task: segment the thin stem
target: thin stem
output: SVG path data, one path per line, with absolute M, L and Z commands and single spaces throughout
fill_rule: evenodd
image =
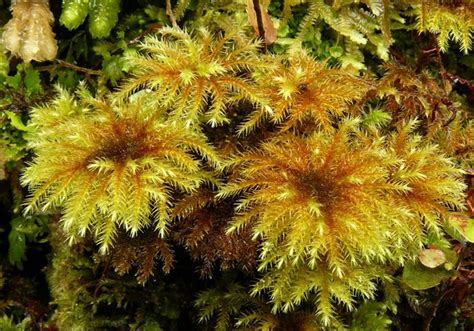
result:
M 88 75 L 95 75 L 99 76 L 102 72 L 98 70 L 89 69 L 87 68 L 78 66 L 58 59 L 56 64 L 45 66 L 37 67 L 36 70 L 39 71 L 48 71 L 55 68 L 60 67 L 67 68 L 71 69 L 75 71 L 84 73 Z
M 170 20 L 173 26 L 173 27 L 178 28 L 178 25 L 175 18 L 173 13 L 171 4 L 171 0 L 166 0 L 166 13 Z
M 259 36 L 263 39 L 263 52 L 266 52 L 265 32 L 263 21 L 262 13 L 260 5 L 259 0 L 253 0 L 253 6 L 255 11 L 258 29 Z
M 435 317 L 439 306 L 444 297 L 450 292 L 454 291 L 453 290 L 451 287 L 450 289 L 444 290 L 439 296 L 435 302 L 433 306 L 430 314 L 426 320 L 425 320 L 423 328 L 423 331 L 430 331 L 431 325 L 431 323 Z

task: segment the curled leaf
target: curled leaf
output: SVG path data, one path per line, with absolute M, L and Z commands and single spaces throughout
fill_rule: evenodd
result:
M 435 268 L 441 265 L 446 262 L 446 257 L 443 251 L 438 249 L 432 248 L 428 249 L 424 249 L 421 253 L 420 251 L 419 258 L 420 262 L 425 266 L 429 268 Z
M 251 24 L 255 31 L 260 37 L 264 38 L 266 45 L 271 45 L 276 41 L 277 37 L 277 31 L 273 25 L 272 21 L 268 13 L 268 6 L 263 6 L 259 1 L 247 0 L 247 12 L 250 24 Z M 258 6 L 258 8 L 255 7 Z
M 461 234 L 465 239 L 466 240 L 470 242 L 474 242 L 474 219 L 468 217 L 467 215 L 459 213 L 454 213 L 449 216 L 448 221 L 449 225 L 451 226 Z

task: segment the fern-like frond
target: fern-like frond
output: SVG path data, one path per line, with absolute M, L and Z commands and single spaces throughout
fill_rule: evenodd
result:
M 132 267 L 136 266 L 137 270 L 137 281 L 143 286 L 154 273 L 157 258 L 162 261 L 162 269 L 164 273 L 169 273 L 174 262 L 174 254 L 168 243 L 164 239 L 160 237 L 158 233 L 151 228 L 148 228 L 139 236 L 132 238 L 124 231 L 119 231 L 116 246 L 111 255 L 111 262 L 118 274 L 122 275 L 128 273 Z
M 302 19 L 299 26 L 299 31 L 296 40 L 302 42 L 310 29 L 316 24 L 320 25 L 324 22 L 341 37 L 345 37 L 354 46 L 358 48 L 369 46 L 375 49 L 375 53 L 383 60 L 388 60 L 388 49 L 393 41 L 391 37 L 391 22 L 392 18 L 390 15 L 393 5 L 387 0 L 343 1 L 333 1 L 332 6 L 327 1 L 319 0 L 302 0 L 304 1 L 284 0 L 283 21 L 285 22 L 291 15 L 291 8 L 302 3 L 306 4 L 307 8 L 306 16 Z M 344 66 L 348 65 L 352 62 L 358 62 L 354 68 L 359 70 L 363 68 L 363 59 L 356 61 L 351 55 L 355 51 L 346 48 L 346 54 L 341 60 Z
M 262 278 L 254 287 L 253 293 L 270 291 L 273 304 L 273 312 L 281 311 L 288 313 L 296 310 L 302 302 L 311 302 L 314 306 L 315 315 L 313 322 L 321 328 L 321 326 L 332 329 L 345 329 L 337 317 L 336 308 L 350 311 L 355 308 L 355 296 L 366 299 L 373 299 L 376 288 L 374 281 L 384 272 L 383 268 L 374 265 L 358 266 L 347 265 L 343 278 L 333 274 L 323 259 L 315 269 L 302 265 L 295 266 L 291 265 L 269 271 Z
M 463 210 L 465 196 L 461 193 L 467 188 L 463 181 L 463 172 L 453 160 L 444 155 L 437 145 L 422 143 L 423 137 L 410 133 L 416 128 L 415 121 L 407 125 L 397 134 L 392 135 L 388 141 L 390 150 L 400 162 L 390 175 L 390 181 L 402 183 L 408 188 L 408 192 L 401 192 L 397 198 L 399 206 L 421 216 L 424 224 L 431 231 L 436 232 L 440 230 L 441 217 L 447 218 L 447 210 Z M 412 229 L 416 232 L 419 227 L 414 225 Z
M 474 168 L 474 121 L 472 120 L 464 122 L 460 115 L 444 130 L 439 130 L 435 138 L 435 142 L 440 145 L 443 150 L 450 156 L 454 158 L 460 162 L 464 169 Z

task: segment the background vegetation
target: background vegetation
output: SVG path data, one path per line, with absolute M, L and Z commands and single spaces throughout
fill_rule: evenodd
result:
M 388 0 L 176 1 L 0 0 L 0 227 L 0 330 L 301 330 L 340 329 L 363 330 L 471 330 L 474 326 L 473 268 L 474 212 L 473 106 L 474 102 L 474 2 L 469 0 L 392 1 Z

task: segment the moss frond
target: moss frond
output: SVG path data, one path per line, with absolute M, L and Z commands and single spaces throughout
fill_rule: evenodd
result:
M 227 235 L 226 231 L 234 215 L 232 201 L 217 201 L 214 192 L 207 189 L 201 189 L 181 199 L 174 208 L 174 214 L 176 221 L 173 227 L 173 238 L 189 252 L 193 260 L 200 262 L 199 270 L 202 278 L 212 278 L 214 269 L 225 270 L 240 269 L 247 273 L 252 273 L 256 270 L 258 243 L 252 240 L 252 236 L 250 228 L 245 229 L 237 234 Z
M 431 231 L 439 232 L 442 219 L 448 217 L 447 210 L 463 210 L 465 196 L 462 192 L 467 188 L 462 179 L 464 172 L 452 159 L 448 158 L 438 146 L 433 144 L 422 143 L 423 138 L 411 132 L 416 129 L 416 122 L 412 121 L 400 130 L 399 134 L 393 134 L 388 140 L 389 149 L 400 162 L 390 175 L 390 181 L 401 183 L 408 188 L 407 192 L 401 192 L 397 198 L 399 208 L 404 208 L 421 217 L 425 227 Z M 415 218 L 415 223 L 412 228 L 414 233 L 420 231 L 419 221 Z
M 178 21 L 183 16 L 186 10 L 190 4 L 190 0 L 178 0 L 176 5 L 174 9 L 173 10 L 175 17 Z
M 320 26 L 324 22 L 341 37 L 351 42 L 351 45 L 356 45 L 357 49 L 368 46 L 374 48 L 377 55 L 384 61 L 388 60 L 388 50 L 393 41 L 391 35 L 391 23 L 392 19 L 391 14 L 393 5 L 387 0 L 365 1 L 333 1 L 332 5 L 326 1 L 320 0 L 285 0 L 283 8 L 283 22 L 285 23 L 291 15 L 291 8 L 296 5 L 305 4 L 307 8 L 306 16 L 302 19 L 299 26 L 299 30 L 296 40 L 300 43 L 304 41 L 305 37 L 312 27 L 316 24 Z M 347 66 L 351 64 L 357 69 L 363 69 L 363 57 L 360 61 L 353 57 L 354 51 L 346 48 L 346 53 L 341 59 L 342 66 Z
M 260 46 L 259 41 L 247 39 L 242 33 L 230 31 L 220 34 L 213 34 L 202 28 L 192 34 L 175 28 L 162 28 L 158 35 L 147 37 L 141 46 L 141 52 L 128 58 L 132 65 L 134 78 L 130 79 L 122 88 L 120 92 L 124 97 L 143 87 L 154 91 L 153 97 L 157 105 L 172 109 L 172 113 L 181 120 L 185 120 L 189 125 L 198 123 L 204 120 L 214 126 L 229 122 L 225 112 L 229 103 L 244 99 L 256 103 L 262 102 L 263 98 L 249 76 L 249 69 L 264 67 L 267 63 L 257 56 L 257 51 Z
M 164 273 L 169 273 L 174 263 L 174 253 L 169 244 L 164 239 L 160 237 L 158 233 L 151 228 L 148 228 L 139 236 L 132 238 L 124 231 L 119 231 L 118 238 L 115 248 L 111 254 L 111 262 L 116 271 L 119 275 L 123 275 L 129 272 L 132 267 L 136 267 L 137 282 L 143 286 L 153 274 L 157 258 L 161 259 L 162 265 L 162 269 Z
M 450 156 L 460 161 L 463 169 L 474 168 L 474 120 L 469 120 L 464 122 L 461 116 L 459 116 L 444 130 L 440 130 L 435 137 L 435 142 L 440 145 L 443 150 Z
M 288 63 L 282 63 L 276 68 L 262 75 L 259 85 L 266 95 L 271 96 L 267 107 L 262 107 L 256 110 L 240 128 L 240 134 L 249 132 L 262 121 L 262 118 L 269 118 L 274 124 L 280 124 L 281 130 L 285 131 L 300 126 L 306 122 L 316 123 L 317 127 L 326 131 L 331 130 L 334 119 L 350 112 L 350 106 L 352 102 L 362 99 L 370 87 L 370 82 L 359 78 L 342 69 L 327 68 L 324 63 L 320 63 L 302 50 L 290 57 Z
M 465 53 L 472 49 L 472 43 L 474 27 L 474 5 L 471 0 L 453 1 L 445 1 L 441 2 L 436 0 L 430 0 L 426 1 L 421 1 L 417 7 L 418 19 L 418 31 L 429 31 L 437 35 L 439 46 L 442 51 L 446 51 L 451 40 L 460 44 L 461 50 Z
M 317 318 L 309 311 L 303 309 L 293 312 L 273 314 L 271 310 L 272 306 L 265 302 L 265 297 L 255 297 L 250 295 L 247 288 L 238 283 L 228 275 L 224 273 L 224 277 L 220 278 L 216 287 L 211 288 L 199 293 L 198 297 L 195 302 L 195 306 L 200 309 L 200 322 L 213 325 L 215 330 L 305 330 L 312 331 L 321 330 L 320 324 Z
M 57 98 L 48 105 L 32 110 L 32 119 L 29 125 L 32 131 L 29 140 L 30 147 L 34 148 L 36 155 L 23 176 L 23 184 L 29 186 L 32 193 L 27 202 L 26 212 L 40 209 L 44 211 L 53 210 L 58 206 L 63 211 L 62 222 L 71 238 L 78 235 L 82 236 L 91 229 L 100 244 L 102 251 L 106 251 L 112 244 L 117 228 L 122 227 L 133 237 L 153 220 L 162 233 L 170 220 L 169 209 L 172 202 L 173 191 L 191 192 L 212 177 L 203 170 L 203 163 L 196 158 L 198 154 L 216 165 L 218 157 L 202 135 L 164 116 L 163 111 L 152 109 L 138 98 L 133 103 L 117 104 L 110 100 L 76 99 L 61 89 Z
M 417 73 L 413 70 L 405 66 L 394 63 L 388 63 L 383 66 L 385 70 L 385 74 L 378 82 L 377 93 L 385 102 L 387 110 L 393 113 L 395 121 L 399 122 L 408 119 L 420 118 L 429 120 L 432 127 L 437 128 L 452 114 L 445 103 L 447 93 L 437 80 L 429 75 L 427 72 Z

